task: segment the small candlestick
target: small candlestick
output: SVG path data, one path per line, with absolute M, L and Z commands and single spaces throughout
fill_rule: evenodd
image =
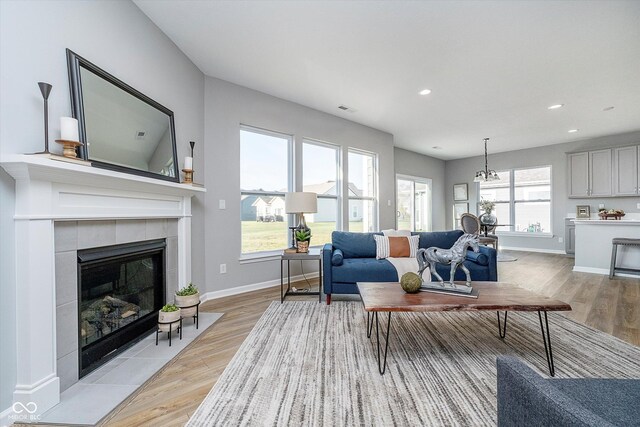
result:
M 68 158 L 77 159 L 76 147 L 84 145 L 78 141 L 64 140 L 59 139 L 54 141 L 57 143 L 63 145 L 63 156 Z
M 74 118 L 68 117 L 60 117 L 61 140 L 74 141 L 79 141 L 79 133 L 78 120 Z
M 192 170 L 193 166 L 193 158 L 188 156 L 184 158 L 184 169 L 188 170 Z
M 193 170 L 184 168 L 186 169 L 182 169 L 182 170 L 184 173 L 184 179 L 183 183 L 185 183 L 189 184 L 193 183 Z

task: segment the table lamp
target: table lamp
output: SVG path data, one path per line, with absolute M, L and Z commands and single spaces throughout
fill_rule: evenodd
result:
M 304 213 L 317 213 L 317 194 L 312 192 L 290 192 L 285 194 L 285 212 L 288 214 L 299 214 L 297 227 L 292 230 L 292 246 L 295 246 L 295 230 L 309 229 L 306 224 Z

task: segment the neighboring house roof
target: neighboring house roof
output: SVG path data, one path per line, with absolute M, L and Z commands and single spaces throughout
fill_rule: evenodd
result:
M 303 187 L 303 191 L 308 192 L 313 192 L 319 195 L 336 195 L 335 187 L 337 182 L 331 180 L 326 182 L 317 184 L 306 185 Z M 350 195 L 357 196 L 362 196 L 362 190 L 358 189 L 355 184 L 349 182 L 349 189 Z
M 256 198 L 256 199 L 252 204 L 252 206 L 257 206 L 260 204 L 271 205 L 275 203 L 279 202 L 283 204 L 284 203 L 284 199 L 282 197 L 278 196 L 260 196 Z

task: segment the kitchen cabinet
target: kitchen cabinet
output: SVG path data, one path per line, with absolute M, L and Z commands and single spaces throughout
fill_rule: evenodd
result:
M 575 224 L 572 219 L 565 219 L 565 252 L 570 255 L 575 253 Z
M 634 196 L 639 194 L 640 174 L 638 169 L 640 157 L 640 147 L 635 146 L 623 147 L 613 149 L 613 157 L 614 163 L 613 167 L 614 191 L 614 195 L 619 196 Z
M 568 155 L 569 185 L 569 198 L 583 198 L 612 196 L 612 149 L 599 150 L 579 153 L 572 153 Z
M 590 187 L 589 196 L 594 197 L 612 196 L 612 149 L 604 149 L 606 150 L 590 151 L 589 154 L 589 177 Z

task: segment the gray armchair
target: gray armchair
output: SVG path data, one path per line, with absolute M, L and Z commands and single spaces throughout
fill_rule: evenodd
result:
M 593 379 L 589 378 L 571 379 L 543 378 L 519 359 L 509 356 L 497 356 L 497 382 L 498 426 L 640 426 L 640 379 Z

